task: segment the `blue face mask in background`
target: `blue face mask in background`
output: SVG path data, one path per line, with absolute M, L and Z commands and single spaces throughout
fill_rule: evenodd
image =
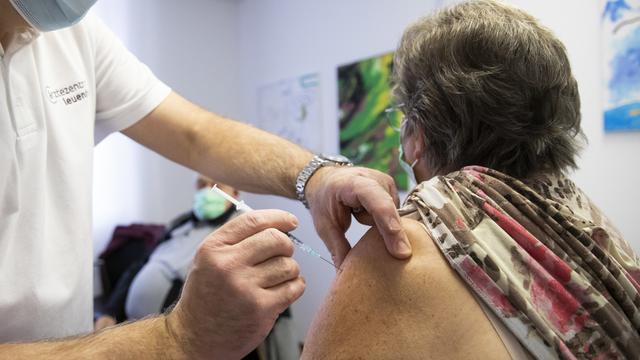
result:
M 97 0 L 9 0 L 12 4 L 25 20 L 33 27 L 43 32 L 56 30 L 73 25 L 80 21 Z
M 215 219 L 224 213 L 227 208 L 227 201 L 221 196 L 216 193 L 211 191 L 207 188 L 203 188 L 196 192 L 194 196 L 193 212 L 199 220 L 211 220 Z

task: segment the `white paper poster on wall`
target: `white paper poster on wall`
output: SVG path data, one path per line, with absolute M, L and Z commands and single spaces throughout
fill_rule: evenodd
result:
M 318 74 L 310 74 L 302 76 L 283 80 L 259 88 L 257 96 L 258 102 L 258 118 L 256 126 L 262 129 L 287 139 L 312 151 L 317 153 L 322 151 L 322 128 L 321 117 L 320 84 Z
M 640 0 L 603 0 L 602 23 L 602 37 L 604 76 L 604 123 L 605 131 L 621 131 L 640 130 Z

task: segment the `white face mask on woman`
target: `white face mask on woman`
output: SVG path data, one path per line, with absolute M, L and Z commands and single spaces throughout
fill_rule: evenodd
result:
M 97 0 L 9 0 L 24 19 L 33 27 L 43 32 L 52 31 L 67 27 L 75 24 L 82 19 Z
M 408 164 L 404 159 L 404 152 L 402 144 L 401 144 L 399 148 L 399 163 L 403 170 L 407 173 L 409 181 L 409 189 L 410 189 L 417 185 L 417 182 L 414 170 L 414 168 L 418 161 L 418 159 L 415 159 L 412 164 Z

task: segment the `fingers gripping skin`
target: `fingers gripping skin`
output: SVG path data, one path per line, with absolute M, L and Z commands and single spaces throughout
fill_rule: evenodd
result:
M 303 294 L 305 285 L 296 262 L 292 259 L 293 249 L 290 239 L 283 233 L 293 230 L 297 225 L 297 219 L 290 214 L 279 210 L 261 210 L 238 216 L 207 237 L 201 245 L 195 257 L 193 267 L 187 279 L 181 298 L 175 308 L 167 317 L 170 330 L 192 358 L 223 359 L 241 358 L 255 348 L 266 336 L 280 313 Z
M 345 236 L 345 232 L 349 227 L 351 223 L 351 216 L 349 208 L 340 205 L 336 200 L 325 204 L 329 208 L 319 207 L 312 207 L 311 212 L 316 230 L 325 243 L 332 256 L 332 261 L 339 268 L 343 260 L 351 249 L 349 242 Z
M 356 167 L 325 167 L 317 171 L 311 178 L 307 186 L 306 194 L 309 201 L 316 229 L 330 251 L 337 266 L 341 264 L 349 250 L 350 246 L 344 234 L 350 225 L 352 211 L 358 221 L 367 225 L 376 225 L 383 237 L 388 252 L 393 256 L 400 259 L 406 258 L 411 255 L 411 248 L 406 236 L 400 224 L 400 219 L 396 209 L 399 203 L 399 199 L 393 180 L 390 176 L 374 170 Z

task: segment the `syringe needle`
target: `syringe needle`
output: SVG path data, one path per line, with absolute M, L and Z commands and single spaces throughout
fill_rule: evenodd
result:
M 214 186 L 208 191 L 213 191 L 217 193 L 230 202 L 235 205 L 237 210 L 245 212 L 253 210 L 243 201 L 239 201 L 228 194 L 227 194 L 216 185 L 218 184 L 214 184 Z M 295 236 L 293 234 L 287 233 L 287 234 L 293 242 L 293 243 L 304 251 L 311 255 L 319 258 L 332 266 L 340 271 L 342 270 L 332 262 L 328 260 L 321 256 L 321 255 L 305 244 Z
M 340 271 L 342 270 L 338 267 L 332 262 L 328 260 L 321 256 L 320 255 L 320 259 L 321 259 L 331 265 L 335 268 L 336 268 L 336 270 Z
M 340 271 L 341 269 L 338 267 L 331 261 L 323 257 L 317 252 L 305 244 L 294 235 L 290 233 L 287 233 L 287 234 L 296 246 L 311 255 L 321 259 L 335 268 Z

